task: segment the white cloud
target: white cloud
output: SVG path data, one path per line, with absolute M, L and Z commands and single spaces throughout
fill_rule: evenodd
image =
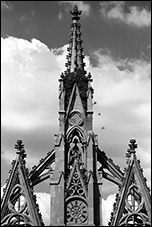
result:
M 97 103 L 94 107 L 94 132 L 98 135 L 99 147 L 105 151 L 108 157 L 114 157 L 114 162 L 121 166 L 122 170 L 125 166 L 125 152 L 130 139 L 134 137 L 137 141 L 138 145 L 137 157 L 141 158 L 141 161 L 143 168 L 150 168 L 150 162 L 147 164 L 147 157 L 150 157 L 151 153 L 151 85 L 150 81 L 151 63 L 140 59 L 115 60 L 110 52 L 105 54 L 102 49 L 94 52 L 94 55 L 98 63 L 96 67 L 89 66 L 88 69 L 91 73 L 93 77 L 93 81 L 92 85 L 95 91 L 94 94 L 94 99 Z M 150 185 L 151 179 L 148 169 L 144 173 L 148 180 L 148 185 Z M 101 130 L 102 126 L 104 126 L 106 130 Z M 144 155 L 140 155 L 144 149 Z M 101 116 L 97 115 L 101 112 Z
M 102 216 L 103 218 L 102 222 L 103 226 L 108 226 L 108 222 L 110 221 L 110 216 L 113 209 L 113 204 L 115 201 L 115 194 L 112 194 L 108 196 L 107 199 L 102 199 Z
M 149 80 L 149 76 L 151 71 L 151 63 L 138 59 L 115 60 L 111 54 L 105 54 L 102 50 L 98 50 L 93 53 L 93 55 L 96 59 L 98 63 L 98 66 L 93 68 L 91 67 L 87 70 L 90 70 L 95 79 L 93 83 L 95 87 L 95 91 L 101 91 L 95 93 L 96 99 L 99 100 L 103 97 L 99 102 L 102 106 L 107 106 L 119 104 L 127 102 L 131 102 L 142 101 L 143 103 L 147 102 L 150 103 L 150 94 L 151 88 Z M 99 88 L 102 86 L 102 90 Z M 149 111 L 148 114 L 149 116 Z
M 69 12 L 69 10 L 73 10 L 71 9 L 76 5 L 78 6 L 78 10 L 81 10 L 82 12 L 82 16 L 89 16 L 91 11 L 91 9 L 90 5 L 86 3 L 83 1 L 60 1 L 59 4 L 64 4 L 66 7 L 66 12 L 70 13 Z
M 2 68 L 1 73 L 1 89 L 2 93 L 1 100 L 2 107 L 1 118 L 2 127 L 6 133 L 7 137 L 11 135 L 10 139 L 11 142 L 6 142 L 4 138 L 4 144 L 13 144 L 6 147 L 2 145 L 2 157 L 6 162 L 8 166 L 15 157 L 15 151 L 12 153 L 13 145 L 19 137 L 20 139 L 22 133 L 24 136 L 23 142 L 32 134 L 32 139 L 30 143 L 35 143 L 35 144 L 39 143 L 39 148 L 36 150 L 43 150 L 46 148 L 41 148 L 42 144 L 44 145 L 45 141 L 45 132 L 49 132 L 51 128 L 57 127 L 58 123 L 58 79 L 60 76 L 61 72 L 65 70 L 64 63 L 66 56 L 66 51 L 67 45 L 66 45 L 58 50 L 49 50 L 47 46 L 36 39 L 32 39 L 31 42 L 23 39 L 18 39 L 14 37 L 9 37 L 5 39 L 1 38 L 2 47 L 1 52 L 1 64 Z M 39 154 L 35 155 L 33 147 L 28 147 L 25 142 L 25 148 L 28 148 L 27 153 L 28 167 L 38 163 Z M 44 135 L 37 134 L 38 130 L 42 132 L 44 128 Z M 38 143 L 32 142 L 36 139 Z M 13 143 L 12 138 L 16 138 Z M 59 54 L 60 51 L 63 54 Z M 34 139 L 35 135 L 37 138 Z M 58 52 L 57 56 L 56 52 Z M 30 138 L 26 140 L 30 140 Z M 3 131 L 2 136 L 3 138 Z
M 42 215 L 43 220 L 46 226 L 49 226 L 50 224 L 50 194 L 39 192 L 34 193 L 36 194 L 37 198 L 37 203 L 39 204 L 39 208 Z
M 104 2 L 100 2 L 101 7 L 100 11 L 101 15 L 108 19 L 115 19 L 124 23 L 137 27 L 146 27 L 151 25 L 151 12 L 149 11 L 145 8 L 141 8 L 136 6 L 132 6 L 128 7 L 128 11 L 130 12 L 125 12 L 125 1 L 102 1 Z
M 126 16 L 127 20 L 127 23 L 130 24 L 131 24 L 138 27 L 149 26 L 151 25 L 151 12 L 144 8 L 145 9 L 141 9 L 135 6 L 131 7 L 130 8 L 130 13 Z
M 34 39 L 30 42 L 26 41 L 26 40 L 10 37 L 2 40 L 2 59 L 1 63 L 2 67 L 2 125 L 10 128 L 12 127 L 22 129 L 24 130 L 32 128 L 42 124 L 41 120 L 43 117 L 43 124 L 47 124 L 51 117 L 55 116 L 57 106 L 58 80 L 61 70 L 55 57 L 54 53 L 47 48 L 44 44 L 39 41 Z M 48 105 L 49 103 L 56 108 L 54 111 L 50 109 L 48 114 Z M 50 98 L 55 95 L 57 97 L 54 99 Z M 56 86 L 52 86 L 52 84 L 56 84 Z

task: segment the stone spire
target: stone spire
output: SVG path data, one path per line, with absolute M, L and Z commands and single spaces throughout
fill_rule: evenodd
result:
M 85 64 L 83 61 L 84 57 L 82 43 L 80 27 L 81 27 L 80 23 L 78 22 L 80 18 L 79 16 L 82 12 L 83 11 L 79 11 L 77 6 L 75 5 L 72 11 L 70 11 L 70 12 L 72 16 L 72 21 L 73 19 L 71 26 L 70 25 L 71 29 L 69 43 L 69 47 L 67 48 L 68 52 L 67 58 L 67 62 L 65 65 L 67 68 L 66 73 L 74 72 L 78 69 L 82 69 L 84 72 L 84 68 Z

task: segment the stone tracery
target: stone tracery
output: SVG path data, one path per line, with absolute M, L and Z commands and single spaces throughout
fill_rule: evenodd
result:
M 121 171 L 119 166 L 115 166 L 112 159 L 108 158 L 105 153 L 98 148 L 97 136 L 93 134 L 92 123 L 92 118 L 93 112 L 92 108 L 93 90 L 90 83 L 92 81 L 90 72 L 87 77 L 84 68 L 85 64 L 83 61 L 84 56 L 83 52 L 80 27 L 78 22 L 80 13 L 76 5 L 71 13 L 73 21 L 71 27 L 70 37 L 66 67 L 68 67 L 64 74 L 62 73 L 59 80 L 60 84 L 59 89 L 59 121 L 60 131 L 58 135 L 55 134 L 54 149 L 48 153 L 46 157 L 40 160 L 38 165 L 33 167 L 29 174 L 25 166 L 25 155 L 24 145 L 20 139 L 15 146 L 19 159 L 13 161 L 13 165 L 10 174 L 2 201 L 2 220 L 1 225 L 33 225 L 42 226 L 43 222 L 39 213 L 38 208 L 32 186 L 38 184 L 46 179 L 50 179 L 51 195 L 51 225 L 55 226 L 70 225 L 89 225 L 102 226 L 102 194 L 101 187 L 103 177 L 119 186 L 119 193 L 117 193 L 116 200 L 109 225 L 113 226 L 130 225 L 135 226 L 137 225 L 150 226 L 151 218 L 151 214 L 150 195 L 135 153 L 136 143 L 134 139 L 130 141 L 127 157 L 127 161 L 128 167 L 126 171 Z M 52 170 L 51 165 L 54 161 L 56 162 L 55 169 Z M 101 166 L 97 170 L 97 159 Z M 11 178 L 18 176 L 15 182 Z M 20 169 L 15 169 L 18 164 Z M 48 170 L 45 174 L 42 172 Z M 110 174 L 104 171 L 108 170 Z M 10 191 L 10 184 L 12 188 Z M 134 178 L 135 174 L 137 179 Z

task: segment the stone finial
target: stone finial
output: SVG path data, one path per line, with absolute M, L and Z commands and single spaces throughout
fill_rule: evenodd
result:
M 65 78 L 64 77 L 63 71 L 60 76 L 61 79 Z
M 15 148 L 17 151 L 16 152 L 17 154 L 21 154 L 23 159 L 25 157 L 26 157 L 24 146 L 23 142 L 21 141 L 23 140 L 17 140 L 16 145 L 15 143 Z
M 136 140 L 135 139 L 131 139 L 130 142 L 130 144 L 128 144 L 129 148 L 128 150 L 127 148 L 126 158 L 127 156 L 127 164 L 129 164 L 131 160 L 131 154 L 135 154 L 136 153 L 135 149 L 137 148 Z
M 82 13 L 82 11 L 79 11 L 77 5 L 75 5 L 72 11 L 69 12 L 74 16 L 76 16 L 76 17 Z
M 131 139 L 130 142 L 131 143 L 127 145 L 129 146 L 128 152 L 131 153 L 135 153 L 136 151 L 135 150 L 137 147 L 136 140 L 135 139 Z
M 87 76 L 89 80 L 90 78 L 91 80 L 91 76 L 92 78 L 90 71 Z

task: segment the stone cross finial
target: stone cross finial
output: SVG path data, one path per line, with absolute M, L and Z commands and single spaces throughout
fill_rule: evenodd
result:
M 128 150 L 127 148 L 126 158 L 127 156 L 127 163 L 129 164 L 131 160 L 131 154 L 135 154 L 136 153 L 135 149 L 137 148 L 136 140 L 135 139 L 131 139 L 130 142 L 130 144 L 128 144 L 129 148 Z
M 79 11 L 77 5 L 75 5 L 72 11 L 69 12 L 74 16 L 77 16 L 81 14 L 82 12 L 83 11 Z
M 127 152 L 131 153 L 135 153 L 136 151 L 135 150 L 137 147 L 136 140 L 135 139 L 131 139 L 130 142 L 131 143 L 127 145 L 131 148 L 127 150 L 129 151 Z
M 17 151 L 16 152 L 17 154 L 21 154 L 23 159 L 25 157 L 26 157 L 24 146 L 23 142 L 21 141 L 23 140 L 17 140 L 16 145 L 15 143 L 15 148 Z

